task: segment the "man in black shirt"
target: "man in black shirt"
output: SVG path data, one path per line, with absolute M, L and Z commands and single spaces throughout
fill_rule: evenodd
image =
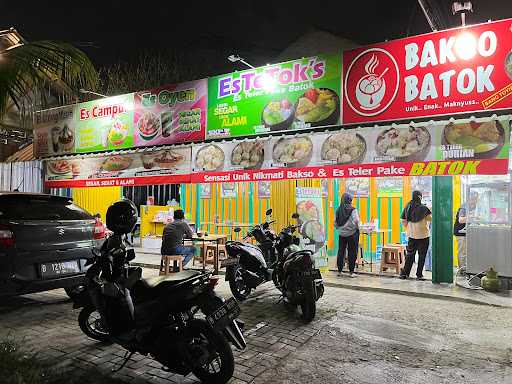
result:
M 191 246 L 183 246 L 183 238 L 192 238 L 193 233 L 190 227 L 184 219 L 185 217 L 183 210 L 180 209 L 173 212 L 174 221 L 166 225 L 163 231 L 162 245 L 161 250 L 161 255 L 180 255 L 184 256 L 183 267 L 187 264 L 195 254 L 195 247 Z

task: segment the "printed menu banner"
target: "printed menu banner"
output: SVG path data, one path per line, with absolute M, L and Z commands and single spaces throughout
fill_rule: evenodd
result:
M 134 147 L 133 128 L 134 93 L 101 99 L 79 104 L 75 113 L 76 127 L 76 136 L 75 153 L 81 153 L 130 148 Z
M 326 133 L 277 137 L 237 142 L 193 145 L 193 182 L 263 181 L 287 179 L 342 177 L 374 177 L 416 175 L 421 176 L 467 174 L 503 174 L 507 172 L 510 128 L 510 116 L 479 118 L 380 126 L 340 130 Z M 244 165 L 232 166 L 235 159 L 245 159 Z M 241 152 L 240 145 L 247 146 L 245 152 Z
M 221 198 L 236 198 L 237 196 L 237 183 L 231 182 L 225 182 L 221 184 Z
M 34 157 L 41 157 L 68 154 L 74 153 L 75 145 L 75 124 L 73 112 L 74 110 L 73 105 L 40 111 L 36 111 L 34 115 Z
M 201 184 L 199 185 L 200 197 L 202 199 L 210 199 L 211 197 L 211 184 Z
M 370 179 L 367 177 L 354 177 L 352 178 L 347 178 L 345 181 L 345 191 L 354 197 L 368 197 L 370 188 Z
M 187 82 L 135 93 L 134 130 L 134 143 L 136 147 L 190 142 L 204 140 L 205 136 L 207 97 L 207 79 Z
M 382 177 L 377 179 L 377 197 L 401 197 L 403 192 L 403 179 L 395 177 Z
M 321 55 L 214 77 L 208 79 L 208 114 L 207 137 L 211 138 L 248 136 L 275 131 L 297 130 L 312 127 L 338 124 L 340 120 L 341 53 L 327 55 Z
M 262 181 L 257 183 L 258 187 L 258 198 L 261 199 L 267 199 L 271 197 L 271 182 L 267 181 Z
M 49 162 L 49 180 L 94 179 L 98 170 L 108 171 L 106 177 L 124 177 L 116 174 L 110 175 L 110 171 L 131 171 L 145 159 L 153 159 L 152 163 L 143 162 L 141 171 L 136 176 L 142 176 L 156 168 L 173 169 L 179 166 L 180 182 L 206 183 L 219 182 L 256 182 L 289 179 L 361 178 L 395 176 L 421 176 L 475 174 L 507 174 L 508 168 L 509 144 L 511 116 L 492 117 L 380 126 L 339 130 L 330 132 L 225 142 L 195 144 L 185 150 L 181 146 L 171 150 L 134 154 L 105 156 L 100 160 L 87 158 Z M 162 183 L 162 179 L 157 180 L 137 178 L 137 185 Z M 165 171 L 166 175 L 177 173 Z M 167 178 L 168 182 L 173 182 L 173 178 Z
M 305 248 L 309 245 L 314 253 L 315 265 L 316 268 L 327 266 L 328 260 L 324 257 L 326 253 L 322 253 L 322 248 L 325 244 L 326 240 L 326 232 L 325 228 L 322 189 L 320 188 L 306 188 L 298 187 L 296 190 L 296 211 L 299 215 L 300 232 L 304 239 L 306 239 Z
M 436 32 L 343 51 L 343 124 L 363 123 L 375 121 L 386 121 L 443 115 L 476 111 L 512 108 L 512 19 Z
M 150 152 L 123 154 L 116 154 L 94 157 L 51 160 L 46 161 L 46 185 L 51 188 L 89 187 L 112 186 L 126 186 L 190 182 L 190 169 L 191 147 L 178 147 L 172 149 Z

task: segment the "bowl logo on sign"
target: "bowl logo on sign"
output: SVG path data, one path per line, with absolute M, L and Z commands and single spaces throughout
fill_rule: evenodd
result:
M 347 70 L 345 81 L 345 93 L 348 104 L 357 114 L 364 116 L 375 116 L 381 113 L 387 109 L 395 98 L 397 94 L 399 85 L 399 72 L 397 63 L 393 56 L 388 52 L 379 48 L 373 48 L 362 52 L 353 59 Z

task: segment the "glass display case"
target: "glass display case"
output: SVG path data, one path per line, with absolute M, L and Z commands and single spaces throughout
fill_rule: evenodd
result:
M 491 266 L 496 269 L 499 275 L 505 277 L 512 277 L 512 232 L 510 211 L 512 198 L 510 176 L 505 174 L 504 176 L 492 176 L 469 178 L 466 189 L 467 215 L 467 228 L 466 232 L 467 242 L 467 271 L 471 274 L 477 274 L 486 270 Z

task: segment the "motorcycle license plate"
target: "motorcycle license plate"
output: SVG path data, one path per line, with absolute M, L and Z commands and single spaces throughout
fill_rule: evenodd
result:
M 220 329 L 224 328 L 231 322 L 239 316 L 241 311 L 239 306 L 237 302 L 234 298 L 231 298 L 226 301 L 218 308 L 212 313 L 206 317 L 206 319 L 210 326 L 215 329 Z
M 228 259 L 222 260 L 220 264 L 221 268 L 237 264 L 238 262 L 238 258 L 230 258 Z
M 315 279 L 322 279 L 320 271 L 318 269 L 314 269 L 314 270 L 300 272 L 300 276 Z

